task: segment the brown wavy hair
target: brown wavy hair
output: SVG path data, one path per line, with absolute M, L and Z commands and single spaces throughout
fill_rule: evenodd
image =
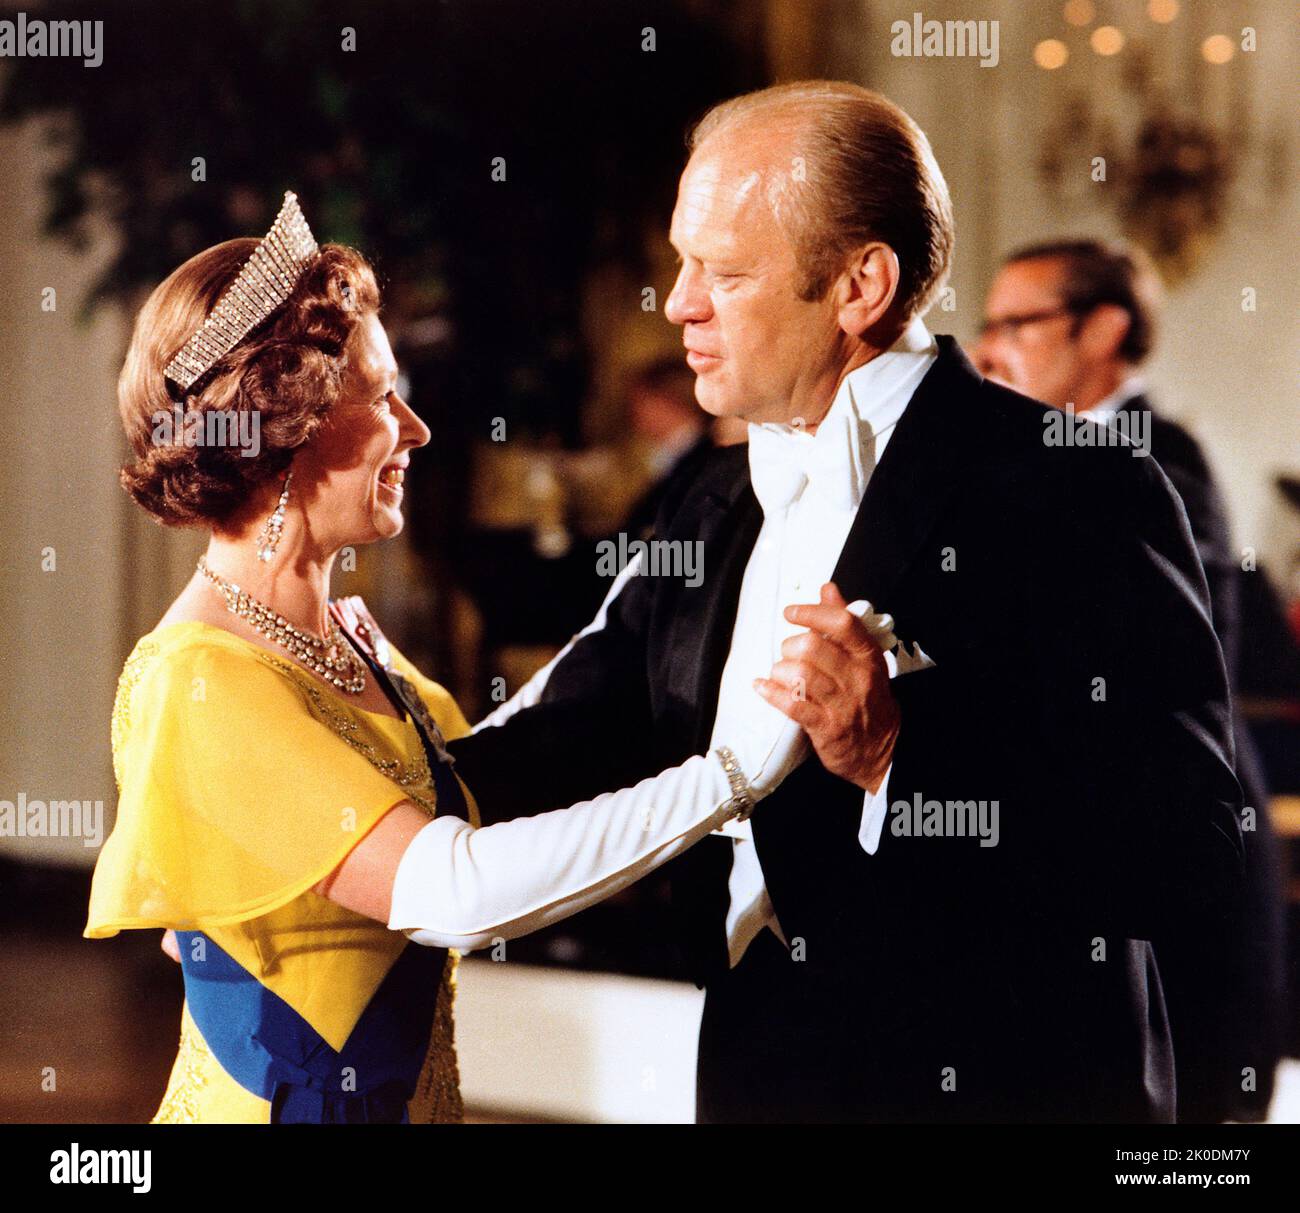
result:
M 184 392 L 164 378 L 164 367 L 203 321 L 256 248 L 257 240 L 244 237 L 213 246 L 183 264 L 155 289 L 138 315 L 118 386 L 118 408 L 133 457 L 121 470 L 121 482 L 133 499 L 162 525 L 219 526 L 230 521 L 258 490 L 286 470 L 294 451 L 310 439 L 340 395 L 349 340 L 362 317 L 379 309 L 380 295 L 373 269 L 360 253 L 342 245 L 324 244 L 286 303 Z M 260 437 L 260 452 L 250 459 L 235 445 L 188 446 L 153 441 L 160 413 L 173 414 L 178 405 L 186 413 L 257 412 Z

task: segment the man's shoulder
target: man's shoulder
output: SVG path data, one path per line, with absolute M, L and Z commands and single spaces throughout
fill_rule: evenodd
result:
M 1129 464 L 1141 461 L 1141 454 L 1135 454 L 1136 445 L 1125 433 L 1107 432 L 1080 417 L 1076 417 L 984 378 L 969 388 L 972 398 L 966 404 L 979 418 L 980 441 L 974 444 L 976 454 L 996 467 L 1021 469 L 1024 473 L 1037 476 L 1059 474 L 1065 467 L 1104 476 L 1119 473 Z
M 948 438 L 961 444 L 968 461 L 981 465 L 1015 465 L 1027 470 L 1046 466 L 1051 446 L 1050 432 L 1064 415 L 1046 404 L 980 375 L 962 354 L 951 337 L 940 337 L 940 355 L 914 396 L 911 407 L 928 394 L 927 406 L 940 402 L 952 432 Z
M 1082 522 L 1086 517 L 1103 526 L 1143 508 L 1154 499 L 1174 495 L 1168 477 L 1133 436 L 1071 415 L 982 378 L 969 386 L 966 404 L 980 419 L 978 441 L 972 442 L 966 498 L 996 504 L 1001 512 L 1050 512 Z

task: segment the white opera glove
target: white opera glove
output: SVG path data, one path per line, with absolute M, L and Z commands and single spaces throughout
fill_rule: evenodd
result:
M 475 828 L 454 815 L 434 819 L 415 836 L 400 860 L 394 882 L 388 926 L 420 944 L 469 950 L 538 930 L 596 903 L 631 884 L 703 838 L 728 819 L 748 812 L 776 783 L 753 789 L 745 782 L 745 768 L 723 746 L 708 755 L 696 756 L 637 785 L 556 811 Z
M 751 697 L 742 697 L 718 726 L 720 734 L 726 737 L 748 779 L 751 788 L 760 795 L 768 795 L 802 762 L 809 752 L 809 739 L 800 725 L 781 714 L 755 692 Z M 876 643 L 887 651 L 898 643 L 892 631 L 893 616 L 874 613 L 871 602 L 856 599 L 845 608 L 862 621 Z
M 715 726 L 715 738 L 726 739 L 757 798 L 769 794 L 806 758 L 810 748 L 808 736 L 799 724 L 785 716 L 755 692 L 740 696 Z

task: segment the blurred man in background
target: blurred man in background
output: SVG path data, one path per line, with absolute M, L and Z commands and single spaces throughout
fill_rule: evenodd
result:
M 675 355 L 651 362 L 634 373 L 628 386 L 628 418 L 634 434 L 648 445 L 651 482 L 629 511 L 622 528 L 630 537 L 645 538 L 652 529 L 655 518 L 674 477 L 692 478 L 713 446 L 708 424 L 710 419 L 694 399 L 694 373 Z
M 1223 502 L 1200 446 L 1184 428 L 1152 411 L 1140 369 L 1154 347 L 1162 292 L 1157 274 L 1140 250 L 1093 239 L 1040 242 L 1007 257 L 989 292 L 981 335 L 973 357 L 983 375 L 1083 419 L 1149 438 L 1150 450 L 1181 496 L 1207 579 L 1215 625 L 1234 692 L 1238 675 L 1240 576 Z M 1156 950 L 1169 1004 L 1177 1068 L 1178 1119 L 1182 1121 L 1257 1120 L 1266 1116 L 1279 1049 L 1284 937 L 1277 846 L 1268 818 L 1268 795 L 1253 743 L 1238 717 L 1234 722 L 1238 778 L 1256 821 L 1244 823 L 1249 885 L 1244 922 L 1227 924 L 1219 948 L 1168 941 Z M 1206 963 L 1221 951 L 1227 971 Z

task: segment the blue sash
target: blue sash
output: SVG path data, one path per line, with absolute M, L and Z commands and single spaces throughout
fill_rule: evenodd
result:
M 334 1050 L 297 1012 L 242 967 L 209 937 L 203 935 L 205 959 L 194 961 L 194 941 L 203 933 L 178 931 L 187 1000 L 192 1017 L 221 1067 L 245 1089 L 271 1102 L 271 1123 L 403 1123 L 428 1050 L 439 988 L 447 958 L 446 950 L 408 944 L 379 986 L 341 1051 Z M 413 687 L 383 660 L 388 644 L 359 600 L 353 600 L 362 613 L 361 627 L 333 611 L 342 628 L 388 696 L 413 720 L 430 763 L 439 813 L 468 818 L 468 807 L 440 731 Z
M 336 1051 L 289 1004 L 264 986 L 209 937 L 202 935 L 204 959 L 196 961 L 194 943 L 203 933 L 178 931 L 187 1001 L 192 1018 L 222 1068 L 245 1089 L 271 1103 L 271 1123 L 406 1123 L 406 1104 L 413 1095 L 428 1049 L 446 951 L 410 944 L 403 950 L 358 1020 L 342 1050 Z

